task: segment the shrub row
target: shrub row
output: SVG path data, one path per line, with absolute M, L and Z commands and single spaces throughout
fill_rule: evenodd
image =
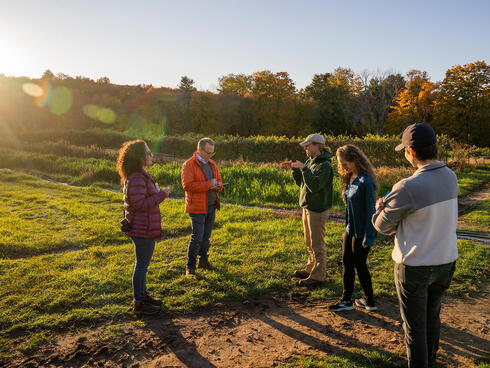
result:
M 299 143 L 303 139 L 272 136 L 241 137 L 237 136 L 217 136 L 212 138 L 217 142 L 215 160 L 241 160 L 253 162 L 279 162 L 286 159 L 299 160 L 305 160 L 305 155 Z M 83 131 L 65 130 L 52 131 L 48 130 L 36 132 L 24 132 L 17 134 L 17 139 L 29 142 L 39 142 L 50 141 L 65 142 L 69 145 L 84 146 L 97 146 L 101 148 L 108 148 L 117 149 L 125 141 L 137 138 L 123 133 L 108 129 L 91 129 Z M 403 154 L 393 150 L 400 141 L 399 137 L 391 136 L 381 136 L 369 135 L 362 138 L 346 136 L 326 136 L 326 143 L 334 153 L 337 148 L 345 144 L 354 144 L 361 148 L 371 160 L 375 166 L 408 166 Z M 173 155 L 179 157 L 189 157 L 195 151 L 197 141 L 203 136 L 193 133 L 189 133 L 181 136 L 167 136 L 157 139 L 146 139 L 153 151 Z M 440 158 L 445 160 L 451 155 L 451 150 L 455 143 L 445 136 L 439 136 L 439 143 Z
M 64 156 L 84 158 L 94 158 L 111 160 L 115 161 L 117 158 L 117 151 L 112 149 L 106 149 L 93 144 L 89 146 L 82 146 L 71 144 L 63 140 L 53 141 L 31 142 L 16 140 L 8 140 L 4 138 L 0 138 L 0 148 L 4 148 L 13 149 L 21 151 L 34 152 L 48 154 L 54 154 L 60 156 Z
M 229 182 L 221 196 L 224 200 L 235 203 L 247 205 L 269 205 L 290 208 L 296 207 L 298 200 L 298 189 L 292 179 L 290 172 L 275 166 L 253 166 L 237 164 L 220 169 L 224 181 Z M 3 168 L 27 170 L 34 173 L 38 172 L 52 179 L 66 181 L 71 184 L 84 185 L 95 183 L 104 183 L 116 188 L 119 183 L 119 179 L 114 161 L 94 158 L 85 159 L 72 157 L 62 157 L 57 155 L 18 151 L 0 148 L 0 160 Z M 174 162 L 162 165 L 156 164 L 149 169 L 150 173 L 161 186 L 172 185 L 172 196 L 183 196 L 184 192 L 181 185 L 181 163 Z M 335 177 L 334 201 L 337 208 L 342 206 L 340 198 L 340 181 Z

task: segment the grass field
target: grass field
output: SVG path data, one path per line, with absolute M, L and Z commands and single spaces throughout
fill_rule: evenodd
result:
M 115 161 L 111 155 L 106 158 L 99 158 L 105 153 L 99 149 L 89 149 L 85 151 L 82 147 L 76 148 L 82 157 L 65 156 L 56 152 L 60 145 L 52 144 L 53 153 L 44 153 L 20 151 L 0 147 L 0 160 L 2 167 L 17 170 L 22 170 L 35 175 L 54 180 L 80 186 L 91 185 L 120 190 L 119 179 L 115 166 Z M 221 194 L 221 198 L 227 202 L 248 205 L 287 208 L 297 208 L 298 190 L 292 179 L 290 171 L 282 169 L 276 164 L 264 164 L 260 165 L 243 162 L 230 164 L 228 161 L 220 170 L 224 181 L 230 183 Z M 168 185 L 172 186 L 172 196 L 183 197 L 184 193 L 181 185 L 180 176 L 181 164 L 177 162 L 163 164 L 155 164 L 148 170 L 161 187 Z M 457 173 L 460 184 L 459 189 L 459 194 L 464 195 L 490 180 L 490 170 L 488 166 L 479 167 Z M 394 168 L 386 167 L 379 167 L 378 172 L 380 185 L 378 192 L 380 197 L 391 189 L 392 185 L 403 178 L 411 175 L 414 169 L 405 167 Z M 344 207 L 340 197 L 340 178 L 335 175 L 334 182 L 333 211 L 343 211 Z M 334 172 L 337 166 L 334 161 Z M 92 155 L 97 157 L 86 157 Z
M 0 216 L 0 258 L 22 257 L 69 249 L 85 248 L 92 245 L 119 244 L 127 243 L 127 237 L 119 231 L 119 222 L 123 215 L 121 204 L 121 194 L 95 187 L 73 187 L 46 182 L 29 175 L 17 174 L 8 170 L 0 170 L 1 189 L 0 194 L 0 212 L 9 216 Z M 190 232 L 190 225 L 183 222 L 171 224 L 163 222 L 162 225 L 167 237 Z M 173 219 L 183 219 L 184 215 L 180 208 L 171 205 L 166 200 L 162 205 L 162 211 L 169 217 Z
M 463 196 L 467 194 L 474 189 L 480 187 L 484 183 L 490 181 L 490 165 L 487 165 L 483 167 L 467 169 L 464 171 L 457 173 L 458 177 L 458 195 Z
M 87 185 L 91 184 L 114 189 L 120 189 L 119 177 L 116 171 L 115 161 L 106 159 L 70 157 L 51 154 L 43 154 L 5 149 L 0 149 L 0 160 L 5 168 L 27 171 L 40 176 L 75 185 Z M 260 166 L 243 163 L 220 168 L 224 182 L 229 182 L 229 184 L 219 197 L 229 202 L 248 205 L 273 206 L 288 208 L 297 207 L 298 195 L 298 190 L 289 171 L 282 169 L 277 166 L 264 165 Z M 148 171 L 162 187 L 166 185 L 172 186 L 172 195 L 182 197 L 184 193 L 181 184 L 181 163 L 174 162 L 162 165 L 154 164 Z M 334 205 L 337 210 L 344 207 L 340 198 L 340 183 L 339 178 L 335 176 L 334 187 Z
M 2 196 L 0 223 L 0 332 L 0 357 L 7 358 L 14 347 L 27 352 L 52 340 L 57 331 L 81 328 L 109 321 L 134 319 L 127 311 L 132 299 L 131 276 L 134 259 L 132 244 L 118 230 L 118 221 L 121 215 L 121 194 L 95 187 L 84 188 L 48 183 L 28 175 L 2 170 L 0 174 L 0 192 Z M 304 265 L 307 256 L 303 241 L 302 225 L 300 219 L 279 216 L 271 210 L 266 210 L 227 205 L 218 213 L 212 239 L 210 260 L 218 267 L 217 271 L 201 273 L 193 280 L 184 277 L 186 251 L 190 229 L 188 217 L 183 213 L 183 200 L 165 200 L 162 205 L 164 233 L 168 238 L 158 244 L 148 274 L 148 288 L 163 300 L 164 309 L 171 312 L 196 310 L 208 306 L 253 299 L 265 295 L 293 293 L 297 288 L 290 276 L 293 270 Z M 475 294 L 490 275 L 489 257 L 490 249 L 465 241 L 460 241 L 458 267 L 449 294 L 456 295 Z M 310 297 L 323 299 L 338 297 L 341 293 L 340 243 L 343 230 L 343 224 L 327 223 L 327 280 L 323 286 L 311 291 Z M 392 238 L 379 236 L 369 258 L 376 297 L 394 297 L 391 256 Z M 376 359 L 395 358 L 381 354 Z
M 0 148 L 1 167 L 0 177 L 0 362 L 16 352 L 32 353 L 40 346 L 52 342 L 59 331 L 77 331 L 109 323 L 139 322 L 128 311 L 132 299 L 131 276 L 134 260 L 133 247 L 129 240 L 118 228 L 122 214 L 122 196 L 115 166 L 115 151 L 92 146 L 68 145 L 64 142 L 33 142 L 20 147 Z M 264 207 L 297 208 L 298 191 L 289 171 L 280 169 L 277 164 L 258 164 L 243 162 L 223 162 L 220 170 L 224 180 L 230 183 L 220 197 L 227 203 L 218 214 L 212 239 L 211 259 L 219 270 L 200 274 L 194 279 L 186 279 L 184 275 L 186 252 L 190 231 L 190 221 L 184 212 L 183 193 L 180 183 L 181 163 L 154 164 L 149 170 L 160 186 L 171 185 L 174 198 L 161 203 L 164 240 L 157 245 L 148 276 L 148 288 L 162 299 L 167 312 L 186 312 L 237 301 L 252 300 L 262 296 L 291 294 L 299 291 L 290 276 L 293 270 L 303 266 L 308 256 L 304 247 L 301 221 L 297 218 L 280 216 L 271 210 L 238 206 L 234 204 Z M 456 273 L 449 294 L 455 296 L 476 294 L 489 278 L 489 249 L 467 241 L 458 241 L 460 256 Z M 292 357 L 282 367 L 319 367 L 324 365 L 339 367 L 381 367 L 404 366 L 404 358 L 392 353 L 359 349 L 346 352 L 343 356 Z M 309 297 L 322 300 L 337 298 L 342 293 L 340 252 L 343 224 L 329 223 L 327 227 L 327 280 L 323 286 L 309 291 Z M 369 258 L 376 298 L 394 297 L 391 254 L 392 237 L 378 236 Z M 457 172 L 460 185 L 459 194 L 465 195 L 489 180 L 489 166 Z M 378 167 L 381 196 L 397 181 L 415 171 L 407 167 Z M 476 230 L 488 224 L 488 200 L 462 219 Z M 337 176 L 334 182 L 334 211 L 344 211 L 340 198 L 340 182 Z M 52 183 L 37 177 L 64 182 L 75 186 Z
M 461 219 L 464 222 L 466 230 L 479 231 L 490 231 L 490 200 L 486 200 L 478 205 L 474 210 L 464 215 Z
M 324 367 L 341 368 L 350 368 L 354 367 L 359 368 L 382 368 L 407 367 L 407 360 L 398 354 L 382 351 L 372 351 L 361 349 L 353 349 L 350 351 L 345 351 L 341 356 L 333 355 L 311 356 L 295 356 L 291 358 L 285 363 L 279 365 L 280 368 L 320 368 Z

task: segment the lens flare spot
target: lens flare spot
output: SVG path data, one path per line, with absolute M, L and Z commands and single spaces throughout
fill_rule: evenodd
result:
M 52 97 L 52 93 L 53 91 L 51 83 L 48 81 L 44 80 L 40 83 L 39 87 L 42 89 L 43 93 L 39 96 L 35 98 L 35 105 L 39 107 L 43 107 L 47 106 L 50 102 Z
M 95 105 L 91 104 L 88 104 L 84 106 L 83 109 L 84 114 L 93 119 L 97 119 L 98 117 L 98 115 L 99 107 Z
M 52 97 L 49 106 L 51 112 L 56 115 L 62 115 L 69 111 L 73 103 L 73 97 L 69 89 L 65 87 L 56 87 L 53 91 Z
M 116 119 L 116 115 L 112 109 L 108 108 L 100 108 L 97 113 L 97 117 L 102 123 L 109 124 L 113 123 Z
M 28 95 L 34 97 L 41 97 L 44 93 L 43 89 L 38 85 L 33 83 L 24 83 L 22 87 L 23 91 Z

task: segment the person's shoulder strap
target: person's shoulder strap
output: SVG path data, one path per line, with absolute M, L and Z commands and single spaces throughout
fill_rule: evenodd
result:
M 129 192 L 127 187 L 128 179 L 126 178 L 124 183 L 123 190 L 123 195 L 127 197 L 128 199 L 128 205 L 129 203 Z M 123 203 L 123 218 L 127 217 L 126 216 L 124 202 Z

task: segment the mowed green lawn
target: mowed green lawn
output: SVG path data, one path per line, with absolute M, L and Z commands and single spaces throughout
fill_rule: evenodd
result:
M 458 196 L 464 196 L 473 190 L 479 187 L 490 180 L 490 168 L 487 163 L 484 167 L 467 169 L 467 170 L 457 173 L 458 179 Z
M 490 231 L 490 200 L 486 200 L 481 203 L 472 211 L 462 216 L 462 221 L 463 219 L 465 225 L 465 229 L 475 231 Z
M 32 176 L 15 173 L 9 170 L 0 170 L 0 258 L 23 257 L 68 249 L 85 248 L 89 246 L 111 244 L 111 245 L 127 243 L 128 239 L 119 229 L 119 221 L 123 218 L 122 201 L 122 194 L 94 187 L 73 187 L 42 181 Z M 161 222 L 166 236 L 171 236 L 190 232 L 190 225 L 185 221 L 186 217 L 181 208 L 164 201 L 162 210 L 166 218 L 173 218 L 172 223 L 165 221 Z
M 118 222 L 122 215 L 122 195 L 95 187 L 75 188 L 64 185 L 47 183 L 34 177 L 3 170 L 0 174 L 0 191 L 1 199 L 0 226 L 0 357 L 4 359 L 15 349 L 29 352 L 37 346 L 49 342 L 59 330 L 86 327 L 116 320 L 126 320 L 135 318 L 128 312 L 132 298 L 131 279 L 134 257 L 132 243 L 118 230 Z M 163 299 L 164 309 L 171 312 L 196 310 L 203 307 L 298 291 L 290 273 L 303 266 L 307 258 L 300 219 L 280 216 L 271 211 L 226 205 L 218 214 L 212 238 L 210 259 L 219 268 L 212 272 L 199 272 L 195 279 L 184 278 L 186 251 L 190 230 L 189 219 L 185 213 L 182 200 L 165 200 L 162 206 L 164 232 L 169 237 L 157 245 L 148 275 L 148 287 L 156 295 Z M 450 291 L 453 296 L 477 290 L 480 285 L 488 281 L 490 271 L 488 263 L 490 249 L 465 241 L 459 242 L 460 258 L 455 278 Z M 340 250 L 343 224 L 328 223 L 326 237 L 328 262 L 327 279 L 324 285 L 310 292 L 310 297 L 331 300 L 341 295 L 341 281 Z M 369 258 L 377 298 L 394 296 L 391 254 L 393 238 L 379 237 Z

